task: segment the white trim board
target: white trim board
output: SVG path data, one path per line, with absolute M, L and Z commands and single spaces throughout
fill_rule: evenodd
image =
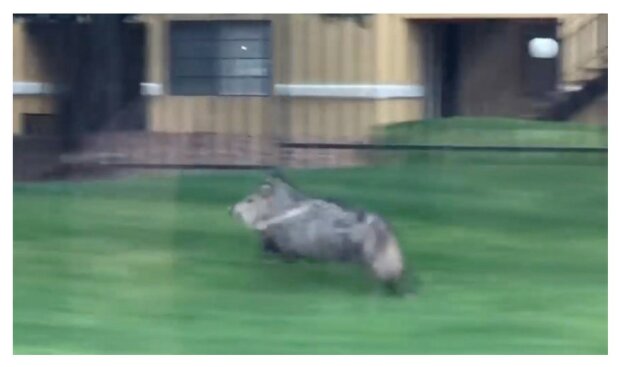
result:
M 142 82 L 140 86 L 141 86 L 141 95 L 146 96 L 156 96 L 163 95 L 164 93 L 163 89 L 163 85 L 159 83 L 156 83 Z
M 370 84 L 275 84 L 274 89 L 275 95 L 294 97 L 322 97 L 368 99 L 410 98 L 419 98 L 424 96 L 424 87 L 419 85 Z
M 13 95 L 20 95 L 24 96 L 29 95 L 52 95 L 57 94 L 63 90 L 62 86 L 49 83 L 25 81 L 13 81 Z M 156 83 L 149 83 L 143 82 L 141 85 L 141 94 L 148 96 L 155 96 L 163 94 L 163 88 L 162 84 Z
M 276 84 L 274 87 L 274 95 L 278 96 L 301 97 L 334 98 L 371 99 L 414 98 L 419 98 L 424 97 L 424 87 L 420 85 L 376 84 Z M 13 81 L 13 95 L 52 95 L 62 91 L 62 86 L 47 83 L 22 81 Z M 141 94 L 144 96 L 158 96 L 164 94 L 163 84 L 143 82 L 141 85 Z
M 13 95 L 52 95 L 58 93 L 61 89 L 59 86 L 49 83 L 36 82 L 22 81 L 13 81 Z

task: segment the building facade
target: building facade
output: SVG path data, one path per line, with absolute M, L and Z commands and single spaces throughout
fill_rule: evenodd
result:
M 553 95 L 563 91 L 576 91 L 607 68 L 607 15 L 551 15 L 513 14 L 457 15 L 382 14 L 362 16 L 356 19 L 307 14 L 178 15 L 140 15 L 126 22 L 140 31 L 138 36 L 118 36 L 117 40 L 131 39 L 132 43 L 120 47 L 118 55 L 132 55 L 130 61 L 115 66 L 125 73 L 116 87 L 122 97 L 111 105 L 115 112 L 104 118 L 92 132 L 101 133 L 122 131 L 124 126 L 165 140 L 177 136 L 196 141 L 214 134 L 259 137 L 248 144 L 275 137 L 291 141 L 367 141 L 374 127 L 389 123 L 455 115 L 537 117 Z M 15 21 L 13 36 L 14 93 L 13 130 L 16 136 L 44 131 L 46 126 L 65 118 L 58 97 L 74 80 L 81 58 L 76 41 L 67 42 L 79 27 L 88 28 L 88 22 L 74 28 Z M 606 95 L 596 99 L 596 108 L 585 105 L 570 116 L 594 122 L 606 122 Z M 528 47 L 533 39 L 553 40 L 559 47 L 558 53 L 549 57 L 533 57 Z M 102 88 L 101 95 L 109 93 L 104 65 L 81 74 L 103 75 L 84 90 Z M 98 111 L 102 97 L 73 103 L 88 111 Z M 73 123 L 80 125 L 86 119 L 84 114 Z

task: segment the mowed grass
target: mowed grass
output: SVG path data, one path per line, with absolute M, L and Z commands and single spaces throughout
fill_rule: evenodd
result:
M 352 265 L 306 263 L 286 264 L 261 256 L 257 238 L 229 217 L 226 208 L 256 187 L 264 177 L 259 173 L 187 173 L 175 175 L 147 175 L 111 181 L 14 184 L 14 352 L 18 354 L 539 354 L 607 354 L 607 158 L 600 154 L 454 153 L 400 153 L 381 167 L 329 170 L 289 171 L 290 177 L 308 193 L 336 198 L 381 213 L 391 222 L 401 242 L 409 270 L 406 280 L 421 279 L 417 297 L 386 297 L 363 269 Z M 593 126 L 502 120 L 450 119 L 389 127 L 387 136 L 393 141 L 432 144 L 606 146 L 606 132 Z
M 607 164 L 576 164 L 571 160 L 540 164 L 504 162 L 500 156 L 494 164 L 469 163 L 466 159 L 443 161 L 421 159 L 415 164 L 369 168 L 289 172 L 293 180 L 310 193 L 333 196 L 381 213 L 395 226 L 409 265 L 423 282 L 417 297 L 394 298 L 383 295 L 364 271 L 354 266 L 309 263 L 285 264 L 262 258 L 255 235 L 241 228 L 226 212 L 226 207 L 255 187 L 263 177 L 258 173 L 208 173 L 137 177 L 115 181 L 18 184 L 14 186 L 14 353 L 113 354 L 592 354 L 607 354 Z
M 454 118 L 433 119 L 393 124 L 378 131 L 382 139 L 398 143 L 426 144 L 471 145 L 512 146 L 587 147 L 607 147 L 607 125 L 584 124 L 572 122 L 537 121 L 492 117 L 485 118 L 475 117 L 452 117 Z

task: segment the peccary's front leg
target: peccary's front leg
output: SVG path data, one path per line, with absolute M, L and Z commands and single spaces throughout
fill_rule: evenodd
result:
M 276 255 L 282 259 L 286 262 L 295 262 L 301 258 L 296 254 L 285 251 L 278 247 L 277 243 L 269 236 L 264 233 L 261 233 L 261 237 L 263 253 L 272 255 Z
M 273 254 L 279 254 L 282 252 L 277 246 L 274 240 L 270 237 L 263 233 L 261 234 L 262 248 L 264 253 Z

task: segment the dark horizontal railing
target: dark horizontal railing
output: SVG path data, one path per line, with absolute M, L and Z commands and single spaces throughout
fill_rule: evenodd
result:
M 112 162 L 96 162 L 84 164 L 86 165 L 107 166 L 117 168 L 151 169 L 211 169 L 234 170 L 248 170 L 252 169 L 261 170 L 271 169 L 276 168 L 271 165 L 249 164 L 179 164 L 173 163 L 169 164 L 147 163 L 134 163 Z
M 283 148 L 306 149 L 345 149 L 368 150 L 391 150 L 446 151 L 484 151 L 507 152 L 538 152 L 543 153 L 556 152 L 603 153 L 607 153 L 607 147 L 560 147 L 538 146 L 484 146 L 462 145 L 439 145 L 409 144 L 388 144 L 366 143 L 330 143 L 282 142 L 279 146 Z

